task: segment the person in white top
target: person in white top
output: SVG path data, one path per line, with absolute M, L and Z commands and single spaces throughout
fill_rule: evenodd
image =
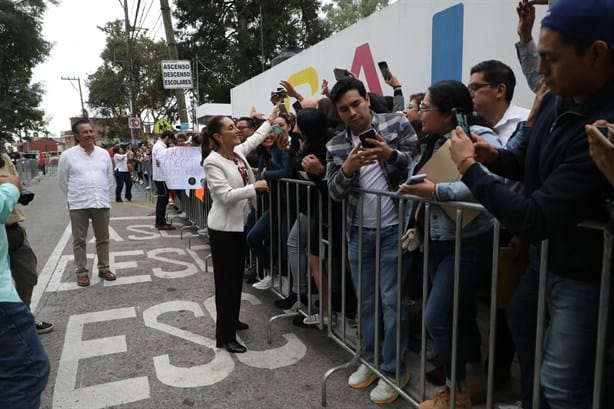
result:
M 132 187 L 132 180 L 128 165 L 130 160 L 133 158 L 130 150 L 121 145 L 114 148 L 114 153 L 113 160 L 115 164 L 115 176 L 116 180 L 115 201 L 119 203 L 122 202 L 121 195 L 124 186 L 125 184 L 125 197 L 127 201 L 131 201 L 132 197 L 131 189 Z
M 59 186 L 66 198 L 72 227 L 73 245 L 73 250 L 76 267 L 77 282 L 78 286 L 89 286 L 90 282 L 87 266 L 86 242 L 89 220 L 91 220 L 96 241 L 96 249 L 98 261 L 98 275 L 105 280 L 112 281 L 116 279 L 115 275 L 109 268 L 109 233 L 110 205 L 109 196 L 114 182 L 112 161 L 107 151 L 95 145 L 95 134 L 90 123 L 87 119 L 79 119 L 72 126 L 72 131 L 77 145 L 64 152 L 60 157 L 57 174 Z
M 157 193 L 155 227 L 159 230 L 174 230 L 174 225 L 166 223 L 166 209 L 169 199 L 169 192 L 164 180 L 164 178 L 161 167 L 161 158 L 167 148 L 171 138 L 175 135 L 170 131 L 165 131 L 154 145 L 152 149 L 152 174 L 153 180 L 156 186 Z
M 271 126 L 279 111 L 279 104 L 276 104 L 270 116 L 251 137 L 241 143 L 240 136 L 241 132 L 230 118 L 222 116 L 215 116 L 211 118 L 202 134 L 203 167 L 207 176 L 207 184 L 212 200 L 212 204 L 207 220 L 214 273 L 215 301 L 217 313 L 216 326 L 216 344 L 218 348 L 224 347 L 229 353 L 245 353 L 248 348 L 236 341 L 236 330 L 248 329 L 248 325 L 239 321 L 242 285 L 247 247 L 245 232 L 245 226 L 249 212 L 249 201 L 255 206 L 257 192 L 263 192 L 268 190 L 267 180 L 256 180 L 245 156 L 254 150 L 264 140 L 271 131 Z
M 515 75 L 509 66 L 497 60 L 487 60 L 474 65 L 471 69 L 471 75 L 468 86 L 472 96 L 475 112 L 497 133 L 504 146 L 516 129 L 519 122 L 525 121 L 530 110 L 511 104 L 516 83 Z

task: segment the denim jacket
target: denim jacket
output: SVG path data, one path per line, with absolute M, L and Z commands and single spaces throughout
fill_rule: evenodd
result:
M 455 220 L 450 219 L 443 209 L 437 205 L 432 205 L 430 212 L 430 238 L 437 241 L 454 240 L 455 238 L 456 227 Z M 435 188 L 438 202 L 453 201 L 476 202 L 476 201 L 468 187 L 461 181 L 455 182 L 437 183 Z M 473 237 L 485 232 L 491 228 L 493 224 L 493 217 L 488 213 L 482 212 L 473 220 L 463 228 L 462 233 L 463 238 Z M 472 124 L 471 131 L 475 133 L 495 147 L 499 149 L 502 145 L 497 135 L 489 128 Z M 452 138 L 449 132 L 445 137 L 436 142 L 434 151 L 435 153 L 446 140 Z M 422 148 L 420 153 L 414 160 L 411 171 L 413 174 L 413 168 L 420 160 L 422 153 Z

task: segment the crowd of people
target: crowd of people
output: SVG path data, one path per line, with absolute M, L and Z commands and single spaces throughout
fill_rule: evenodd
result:
M 417 230 L 417 240 L 428 236 L 428 295 L 423 318 L 443 369 L 442 387 L 435 396 L 421 403 L 419 408 L 447 408 L 454 399 L 457 408 L 467 408 L 484 397 L 485 375 L 476 311 L 480 288 L 488 281 L 492 263 L 493 224 L 496 219 L 502 223 L 501 244 L 511 249 L 514 257 L 526 261 L 508 302 L 498 309 L 494 380 L 496 389 L 509 382 L 514 354 L 519 358 L 522 398 L 514 407 L 532 408 L 540 247 L 541 240 L 550 239 L 546 299 L 548 307 L 540 375 L 540 408 L 575 408 L 591 406 L 600 276 L 604 243 L 602 233 L 576 226 L 587 217 L 608 221 L 607 201 L 614 195 L 611 180 L 612 148 L 593 131 L 592 125 L 612 126 L 612 85 L 614 78 L 614 38 L 611 31 L 591 22 L 614 16 L 612 7 L 590 2 L 582 3 L 582 13 L 576 14 L 577 0 L 559 0 L 543 20 L 538 47 L 530 36 L 535 5 L 522 3 L 518 6 L 520 42 L 517 46 L 523 71 L 536 95 L 533 107 L 523 108 L 512 103 L 517 78 L 509 66 L 493 59 L 473 65 L 467 85 L 457 81 L 440 81 L 412 95 L 401 114 L 397 102 L 403 99 L 401 83 L 392 73 L 387 81 L 395 94 L 388 98 L 367 92 L 363 84 L 351 73 L 328 90 L 327 82 L 322 83 L 323 98 L 302 97 L 287 81 L 280 82 L 287 96 L 294 99 L 295 115 L 283 112 L 259 125 L 256 118 L 225 119 L 229 146 L 203 144 L 203 152 L 224 150 L 224 155 L 215 157 L 229 173 L 211 180 L 211 156 L 204 156 L 207 181 L 215 210 L 236 211 L 237 240 L 246 242 L 255 262 L 244 271 L 255 289 L 282 288 L 280 277 L 288 275 L 291 285 L 287 297 L 274 303 L 285 311 L 296 311 L 298 305 L 310 303 L 305 291 L 312 276 L 316 285 L 327 285 L 330 280 L 319 277 L 330 273 L 339 278 L 342 263 L 352 277 L 356 316 L 360 324 L 360 352 L 363 362 L 347 381 L 352 388 L 365 388 L 384 374 L 369 396 L 376 403 L 388 403 L 399 395 L 389 381 L 393 378 L 401 389 L 411 376 L 404 364 L 410 338 L 409 306 L 421 274 L 421 245 L 406 253 L 400 277 L 397 270 L 399 236 L 409 228 Z M 287 189 L 276 182 L 282 178 L 311 180 L 319 193 L 310 197 L 344 203 L 346 219 L 318 220 L 316 204 L 307 216 L 307 196 L 300 184 Z M 463 216 L 460 260 L 455 252 L 456 222 L 441 204 L 447 201 L 477 201 L 489 212 Z M 335 237 L 328 246 L 337 265 L 323 272 L 318 259 L 320 230 L 328 232 L 328 222 Z M 402 213 L 394 196 L 370 194 L 363 190 L 408 194 L 431 202 L 428 224 L 417 199 Z M 437 180 L 419 175 L 446 157 L 460 176 L 453 180 Z M 328 297 L 320 297 L 322 313 L 302 318 L 302 324 L 335 325 L 339 304 L 328 317 Z M 612 383 L 612 341 L 608 337 L 604 394 L 608 400 Z M 220 220 L 209 214 L 212 249 L 225 245 L 216 227 Z M 455 263 L 460 265 L 460 300 L 456 307 L 453 302 Z M 453 354 L 453 310 L 458 309 L 458 346 Z M 228 307 L 232 313 L 227 324 L 235 330 L 239 320 L 235 307 Z M 252 197 L 265 190 L 276 191 L 264 197 L 258 210 Z M 214 266 L 229 256 L 212 250 Z M 344 238 L 347 242 L 346 261 L 338 258 Z M 247 348 L 233 341 L 229 350 L 240 353 Z M 237 289 L 243 270 L 242 266 L 234 266 Z M 273 91 L 271 101 L 277 105 L 285 96 Z M 258 170 L 239 181 L 238 175 L 251 168 Z M 342 238 L 340 223 L 346 223 L 346 237 Z M 252 143 L 250 132 L 258 137 L 258 147 Z M 320 294 L 328 294 L 328 288 L 318 288 Z M 237 185 L 226 182 L 232 174 Z M 258 182 L 266 182 L 266 187 L 256 188 Z
M 479 61 L 470 69 L 468 84 L 452 80 L 439 81 L 410 95 L 406 106 L 401 82 L 391 71 L 386 80 L 394 92 L 390 97 L 373 94 L 352 72 L 329 88 L 327 81 L 322 82 L 322 97 L 303 97 L 286 81 L 279 82 L 284 91 L 271 93 L 272 110 L 268 117 L 212 117 L 194 143 L 200 144 L 211 203 L 207 222 L 214 272 L 217 346 L 235 354 L 248 351 L 236 338 L 236 331 L 250 329 L 240 318 L 241 292 L 245 281 L 257 290 L 282 289 L 281 276 L 290 279 L 289 292 L 274 304 L 284 311 L 317 311 L 308 295 L 312 279 L 319 293 L 320 312 L 295 319 L 295 325 L 335 326 L 338 311 L 358 320 L 361 364 L 349 375 L 348 386 L 361 390 L 378 381 L 369 396 L 374 403 L 392 403 L 413 374 L 405 364 L 415 328 L 409 309 L 422 295 L 422 277 L 427 278 L 426 309 L 421 315 L 441 369 L 429 375 L 429 381 L 442 386 L 435 395 L 419 404 L 420 409 L 469 408 L 483 399 L 486 374 L 476 312 L 481 288 L 489 285 L 495 220 L 502 224 L 499 240 L 523 266 L 504 306 L 498 305 L 493 377 L 495 388 L 505 387 L 511 376 L 511 364 L 516 355 L 520 369 L 521 395 L 514 408 L 537 409 L 590 408 L 595 398 L 603 408 L 614 407 L 614 319 L 608 322 L 601 395 L 593 398 L 601 275 L 604 251 L 604 233 L 578 226 L 586 218 L 612 224 L 611 201 L 614 195 L 614 31 L 610 28 L 614 7 L 610 2 L 557 0 L 542 21 L 538 45 L 531 38 L 536 2 L 519 3 L 518 55 L 525 77 L 536 97 L 530 110 L 512 104 L 517 77 L 509 66 L 498 60 Z M 94 145 L 91 125 L 84 119 L 72 127 L 78 145 L 61 155 L 57 176 L 69 206 L 78 286 L 90 285 L 85 256 L 85 239 L 90 218 L 95 231 L 99 277 L 116 280 L 108 262 L 108 230 L 110 186 L 116 178 L 115 202 L 132 199 L 129 164 L 150 160 L 157 195 L 155 227 L 159 230 L 175 229 L 165 218 L 170 194 L 160 170 L 160 153 L 171 145 L 181 146 L 186 139 L 165 131 L 150 151 L 118 145 L 111 155 Z M 10 285 L 6 238 L 0 245 L 0 301 L 3 344 L 22 333 L 27 347 L 40 352 L 31 364 L 39 372 L 26 389 L 2 371 L 0 381 L 10 380 L 10 395 L 0 392 L 0 403 L 36 402 L 48 375 L 48 363 L 34 329 L 27 298 Z M 541 241 L 548 240 L 545 328 L 537 328 Z M 0 176 L 0 214 L 6 221 L 17 199 L 20 180 L 13 176 Z M 445 204 L 452 201 L 477 202 L 488 212 L 464 212 L 460 221 Z M 534 382 L 536 339 L 545 331 L 538 383 Z M 294 98 L 294 114 L 285 110 L 285 98 Z M 313 182 L 283 185 L 281 178 Z M 96 194 L 88 198 L 78 194 L 86 187 Z M 455 275 L 461 296 L 455 305 Z M 452 169 L 453 177 L 442 176 L 444 167 Z M 407 200 L 410 206 L 400 206 L 399 193 Z M 10 351 L 17 360 L 23 351 Z M 421 271 L 426 256 L 428 271 Z

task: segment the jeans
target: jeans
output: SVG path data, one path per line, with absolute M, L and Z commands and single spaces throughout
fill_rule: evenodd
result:
M 408 313 L 409 297 L 404 292 L 403 275 L 399 288 L 397 277 L 397 261 L 399 256 L 397 252 L 399 229 L 397 225 L 381 228 L 379 238 L 376 229 L 362 228 L 362 236 L 359 236 L 359 227 L 351 226 L 348 248 L 348 256 L 355 288 L 359 288 L 360 306 L 361 347 L 363 357 L 371 362 L 375 357 L 375 326 L 376 318 L 380 323 L 380 331 L 383 327 L 383 338 L 379 344 L 378 357 L 380 364 L 380 371 L 388 377 L 396 377 L 396 360 L 401 364 L 400 371 L 402 377 L 406 371 L 405 360 L 409 337 L 409 324 Z M 376 291 L 375 273 L 376 269 L 376 243 L 380 241 L 379 259 L 380 277 L 379 287 Z M 400 312 L 400 356 L 396 356 L 397 325 L 396 321 L 398 309 Z M 380 306 L 380 317 L 375 316 L 376 297 Z M 401 290 L 401 306 L 397 305 L 397 293 Z M 359 286 L 359 268 L 361 268 L 360 275 L 360 289 Z M 362 252 L 359 260 L 359 247 Z
M 252 227 L 247 234 L 247 243 L 249 248 L 257 260 L 260 266 L 266 270 L 270 270 L 270 263 L 269 256 L 267 253 L 267 248 L 264 243 L 267 238 L 270 238 L 270 214 L 268 209 L 257 219 Z
M 39 339 L 34 322 L 34 318 L 25 304 L 21 303 L 0 302 L 0 408 L 23 409 L 38 409 L 40 405 L 40 396 L 47 384 L 50 368 L 48 357 Z
M 130 201 L 132 198 L 131 188 L 133 183 L 132 182 L 131 173 L 127 172 L 115 171 L 116 186 L 115 193 L 115 198 L 116 202 L 121 202 L 121 193 L 125 184 L 126 187 L 125 198 Z
M 290 268 L 293 282 L 292 291 L 297 294 L 303 294 L 307 292 L 307 273 L 308 269 L 307 250 L 309 246 L 308 240 L 309 226 L 309 220 L 305 214 L 300 213 L 289 233 L 287 242 L 288 250 L 288 259 L 290 263 Z
M 452 378 L 453 298 L 454 281 L 455 241 L 431 241 L 430 245 L 428 273 L 431 287 L 424 316 L 428 330 L 432 337 L 443 366 L 447 380 Z M 468 353 L 474 347 L 473 343 L 480 342 L 480 334 L 476 322 L 476 304 L 477 278 L 481 275 L 480 271 L 491 268 L 491 242 L 492 234 L 488 232 L 474 237 L 463 239 L 461 243 L 459 312 L 458 329 L 457 362 L 457 383 L 466 379 L 465 367 L 468 357 Z
M 550 322 L 545 332 L 543 358 L 541 372 L 541 383 L 546 400 L 551 409 L 586 409 L 591 407 L 597 329 L 598 323 L 599 283 L 582 282 L 566 278 L 550 273 L 548 277 L 547 296 L 547 304 Z M 606 341 L 606 372 L 610 373 L 614 364 L 612 360 L 614 347 L 611 339 Z M 606 378 L 603 387 L 604 393 L 611 393 L 612 379 Z M 613 323 L 610 310 L 609 331 L 611 336 Z

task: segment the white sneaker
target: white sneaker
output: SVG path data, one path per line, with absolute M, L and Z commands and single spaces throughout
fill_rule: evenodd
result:
M 178 217 L 182 219 L 187 219 L 188 217 L 186 213 L 187 212 L 183 212 L 179 214 Z
M 394 401 L 398 398 L 399 392 L 382 379 L 380 379 L 376 387 L 371 391 L 370 395 L 370 399 L 375 403 L 381 404 L 385 404 L 390 403 Z M 405 376 L 401 380 L 401 388 L 408 384 L 409 378 L 409 372 L 407 372 Z
M 361 364 L 355 372 L 351 374 L 348 380 L 348 383 L 352 388 L 359 389 L 368 387 L 371 384 L 378 378 L 377 374 L 371 371 L 368 367 L 363 364 Z
M 320 325 L 320 315 L 321 314 L 317 313 L 307 317 L 303 320 L 303 324 L 308 325 L 313 325 L 317 326 Z M 328 326 L 329 322 L 329 321 L 328 317 L 324 317 L 322 321 L 323 321 L 323 325 Z M 336 317 L 337 316 L 333 315 L 332 325 L 335 326 L 336 324 Z
M 197 229 L 197 234 L 202 235 L 208 235 L 208 230 L 207 228 Z
M 269 289 L 273 287 L 273 281 L 271 277 L 272 276 L 265 276 L 262 280 L 258 282 L 253 284 L 252 287 L 255 289 L 261 290 L 265 290 Z

